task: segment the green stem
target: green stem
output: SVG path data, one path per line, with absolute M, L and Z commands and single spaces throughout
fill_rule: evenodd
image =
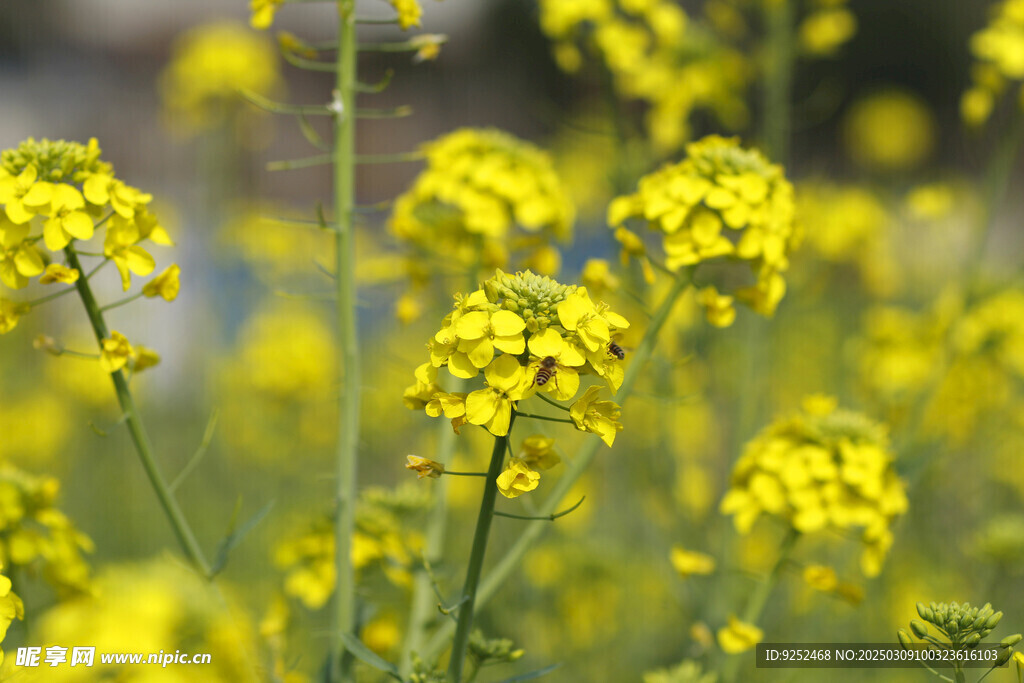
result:
M 559 418 L 540 415 L 527 413 L 517 413 L 520 417 L 545 421 L 557 422 L 571 424 L 576 424 L 573 420 L 569 419 Z
M 137 293 L 101 307 L 99 311 L 104 312 L 128 304 L 144 296 L 144 295 L 141 291 Z
M 986 251 L 999 208 L 1007 193 L 1015 161 L 1024 138 L 1024 116 L 1015 109 L 1006 135 L 998 138 L 996 147 L 989 161 L 985 176 L 984 201 L 979 229 L 974 239 L 967 264 L 965 282 L 969 296 L 976 293 Z
M 766 154 L 774 163 L 785 164 L 788 158 L 791 115 L 791 96 L 793 68 L 795 59 L 794 44 L 794 21 L 792 0 L 779 0 L 765 4 L 765 18 L 769 56 L 764 93 L 764 116 L 762 133 Z
M 449 663 L 448 676 L 448 683 L 461 683 L 463 669 L 469 637 L 473 622 L 476 597 L 491 525 L 494 515 L 494 510 L 497 492 L 497 479 L 501 472 L 509 437 L 507 432 L 505 436 L 496 436 L 486 479 L 471 550 L 462 596 L 463 601 L 458 611 L 458 619 Z M 510 432 L 516 415 L 513 411 L 509 427 Z
M 207 579 L 211 577 L 210 566 L 189 524 L 158 467 L 153 452 L 153 448 L 138 411 L 123 372 L 119 370 L 111 374 L 120 406 L 125 417 L 131 438 L 141 461 L 161 505 L 186 556 L 200 574 Z M 99 345 L 110 336 L 101 311 L 91 290 L 88 278 L 80 277 L 75 284 L 86 311 Z M 64 249 L 69 264 L 81 272 L 82 268 L 73 246 L 69 245 Z
M 356 625 L 354 571 L 351 561 L 351 550 L 355 521 L 361 382 L 357 326 L 353 210 L 354 202 L 356 49 L 355 0 L 338 0 L 339 40 L 336 87 L 341 106 L 334 119 L 334 148 L 333 152 L 336 225 L 336 252 L 337 317 L 339 338 L 340 414 L 336 463 L 335 569 L 336 581 L 330 613 L 331 629 L 330 680 L 353 681 L 353 657 L 345 648 L 340 635 L 346 632 L 355 635 Z
M 652 318 L 642 340 L 632 355 L 630 365 L 626 368 L 623 382 L 615 397 L 623 404 L 632 391 L 642 369 L 652 354 L 659 334 L 680 296 L 692 284 L 693 268 L 689 268 L 677 275 L 671 289 Z M 535 520 L 527 524 L 520 535 L 506 553 L 491 569 L 476 595 L 476 604 L 482 606 L 494 595 L 502 584 L 513 572 L 528 550 L 551 525 L 547 520 Z M 538 511 L 538 516 L 547 516 L 555 513 L 556 509 L 590 464 L 603 442 L 595 435 L 590 437 L 577 454 Z M 430 640 L 424 652 L 424 657 L 428 661 L 442 651 L 452 632 L 452 623 L 443 624 Z
M 761 617 L 768 600 L 776 587 L 781 576 L 783 568 L 788 561 L 794 545 L 799 537 L 799 532 L 790 527 L 780 545 L 779 556 L 771 571 L 761 582 L 749 597 L 741 618 L 745 622 L 749 624 L 755 624 Z M 733 655 L 728 658 L 723 668 L 722 680 L 726 683 L 731 683 L 735 678 L 741 657 Z

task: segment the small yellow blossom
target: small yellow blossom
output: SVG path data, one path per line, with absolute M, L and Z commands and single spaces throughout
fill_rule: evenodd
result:
M 26 223 L 50 203 L 53 191 L 53 184 L 46 182 L 36 182 L 38 175 L 38 168 L 33 164 L 28 164 L 16 175 L 8 175 L 0 178 L 0 203 L 6 204 L 6 214 L 8 219 L 17 225 Z
M 704 307 L 706 318 L 711 325 L 722 328 L 729 327 L 735 320 L 736 312 L 733 306 L 734 296 L 720 295 L 714 286 L 708 286 L 700 290 L 697 295 L 697 301 Z
M 617 291 L 620 285 L 619 278 L 612 273 L 609 262 L 603 259 L 589 259 L 584 265 L 580 275 L 581 283 L 595 296 L 601 296 L 606 293 Z
M 828 56 L 834 54 L 840 46 L 848 42 L 856 32 L 857 22 L 853 13 L 844 7 L 823 9 L 812 13 L 805 18 L 799 28 L 799 35 L 800 41 L 805 50 L 814 55 Z
M 528 466 L 544 470 L 552 468 L 560 462 L 560 458 L 554 449 L 555 439 L 536 434 L 524 439 L 519 452 L 517 458 Z
M 439 34 L 421 34 L 410 38 L 409 42 L 410 46 L 417 48 L 413 58 L 413 63 L 420 63 L 426 61 L 433 61 L 440 55 L 441 47 L 447 40 L 447 36 Z
M 374 652 L 380 655 L 385 655 L 401 642 L 402 631 L 395 617 L 389 614 L 384 614 L 374 618 L 364 626 L 360 635 L 363 642 Z
M 29 225 L 16 225 L 10 222 L 4 217 L 0 215 L 0 283 L 12 289 L 19 289 L 25 287 L 31 278 L 43 272 L 44 262 L 38 250 L 31 241 L 25 240 L 29 232 Z
M 802 576 L 805 582 L 814 589 L 823 592 L 832 592 L 838 587 L 839 583 L 838 578 L 834 569 L 828 566 L 822 565 L 809 565 L 804 568 Z
M 422 11 L 417 0 L 388 0 L 397 13 L 400 26 L 404 31 L 414 26 L 419 27 Z
M 50 215 L 44 225 L 44 238 L 47 248 L 53 251 L 60 251 L 73 239 L 87 240 L 92 238 L 94 231 L 93 221 L 85 211 L 85 200 L 81 192 L 75 187 L 61 183 L 55 186 L 52 192 Z
M 885 90 L 860 99 L 852 105 L 844 120 L 844 136 L 847 149 L 855 161 L 867 167 L 885 171 L 912 168 L 926 159 L 934 147 L 937 128 L 934 117 L 927 105 L 921 98 L 911 92 L 899 90 Z
M 570 410 L 570 415 L 579 430 L 597 434 L 610 447 L 613 443 L 617 432 L 622 430 L 622 426 L 618 421 L 620 414 L 619 408 L 614 402 L 596 400 L 601 388 L 596 386 L 591 386 L 581 398 L 573 404 Z
M 158 296 L 169 302 L 175 300 L 179 292 L 180 286 L 179 278 L 180 272 L 180 267 L 176 264 L 172 264 L 152 280 L 142 287 L 142 292 L 144 296 L 152 298 Z
M 132 371 L 137 373 L 159 364 L 160 358 L 159 354 L 155 351 L 146 347 L 140 345 L 134 348 Z
M 540 474 L 530 469 L 526 463 L 518 459 L 511 459 L 507 469 L 498 476 L 497 483 L 500 493 L 509 498 L 515 498 L 524 493 L 536 489 L 539 484 Z
M 254 29 L 263 30 L 267 29 L 272 25 L 275 14 L 284 0 L 250 0 L 249 8 L 251 13 L 250 24 Z
M 54 263 L 47 266 L 44 273 L 38 281 L 42 284 L 49 284 L 57 282 L 68 284 L 75 284 L 81 275 L 77 269 L 69 268 L 61 264 Z
M 4 298 L 0 297 L 0 334 L 5 334 L 10 331 L 17 325 L 21 312 L 19 305 L 14 302 Z
M 466 398 L 466 419 L 471 424 L 484 425 L 494 436 L 503 436 L 508 433 L 512 410 L 516 401 L 522 398 L 528 386 L 526 372 L 513 355 L 502 355 L 492 361 L 484 371 L 487 383 L 487 388 L 470 393 Z
M 105 372 L 112 373 L 121 370 L 134 355 L 134 350 L 124 335 L 116 331 L 111 331 L 111 337 L 102 341 L 100 363 Z
M 419 479 L 427 477 L 432 478 L 438 478 L 443 474 L 445 469 L 443 464 L 415 455 L 407 455 L 407 462 L 405 468 L 416 471 Z
M 670 560 L 673 567 L 683 578 L 693 575 L 707 575 L 714 572 L 716 565 L 714 558 L 703 553 L 693 551 L 689 551 L 679 546 L 675 546 L 671 549 Z
M 729 616 L 728 625 L 720 629 L 717 633 L 718 644 L 726 654 L 738 654 L 746 651 L 756 646 L 764 638 L 764 632 L 756 626 L 739 620 L 734 616 Z

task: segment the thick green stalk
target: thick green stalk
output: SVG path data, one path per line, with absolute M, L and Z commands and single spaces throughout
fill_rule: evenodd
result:
M 460 597 L 461 602 L 458 608 L 458 617 L 448 670 L 448 683 L 460 683 L 469 637 L 473 622 L 477 592 L 494 511 L 497 492 L 497 479 L 501 472 L 509 437 L 507 432 L 505 436 L 496 436 L 486 479 L 471 550 L 463 591 Z M 514 412 L 510 420 L 515 422 Z M 509 433 L 512 426 L 510 421 Z
M 123 372 L 120 370 L 110 374 L 133 444 L 160 503 L 186 556 L 198 572 L 205 578 L 211 578 L 210 566 L 195 535 L 156 463 L 152 445 L 144 426 Z M 98 342 L 102 348 L 102 341 L 110 337 L 103 315 L 90 287 L 88 278 L 80 277 L 75 284 Z M 69 265 L 80 272 L 84 272 L 72 245 L 64 248 Z
M 767 156 L 775 163 L 786 164 L 788 157 L 791 114 L 791 97 L 793 66 L 795 62 L 793 0 L 777 0 L 765 4 L 765 21 L 767 32 L 768 60 L 764 94 L 764 114 L 762 135 Z
M 643 367 L 652 354 L 659 334 L 680 296 L 692 283 L 693 268 L 679 274 L 659 308 L 653 315 L 643 338 L 632 355 L 632 360 L 626 369 L 624 380 L 615 398 L 622 404 L 628 398 Z M 476 595 L 476 605 L 481 606 L 487 602 L 514 570 L 529 549 L 552 523 L 546 520 L 536 520 L 528 523 L 518 538 L 505 554 L 491 569 Z M 603 442 L 595 435 L 590 437 L 567 467 L 566 471 L 554 486 L 552 491 L 538 510 L 535 516 L 544 517 L 553 514 L 594 458 Z M 451 622 L 446 622 L 433 636 L 423 654 L 428 661 L 441 652 L 453 629 Z
M 741 620 L 749 624 L 755 624 L 761 617 L 768 600 L 778 583 L 783 568 L 788 561 L 793 548 L 799 536 L 799 532 L 790 527 L 780 545 L 779 556 L 770 573 L 760 582 L 748 599 Z M 740 660 L 740 656 L 730 655 L 723 668 L 723 682 L 730 683 L 735 679 Z
M 357 489 L 357 456 L 359 437 L 361 386 L 357 322 L 353 214 L 354 204 L 356 45 L 355 0 L 339 0 L 339 46 L 337 56 L 336 106 L 333 150 L 336 239 L 337 316 L 339 337 L 338 358 L 340 377 L 340 410 L 335 483 L 335 558 L 336 580 L 331 609 L 331 629 L 330 680 L 352 681 L 353 658 L 340 639 L 341 634 L 356 632 L 354 571 L 351 561 L 351 547 L 354 530 Z

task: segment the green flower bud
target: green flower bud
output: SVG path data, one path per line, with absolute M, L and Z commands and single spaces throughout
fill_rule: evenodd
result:
M 917 637 L 922 639 L 928 635 L 928 630 L 926 625 L 922 622 L 918 620 L 911 620 L 910 625 L 911 630 Z
M 1022 635 L 1018 633 L 1006 637 L 1000 641 L 1000 647 L 1008 648 L 1014 646 L 1022 640 Z
M 961 630 L 969 630 L 974 621 L 975 617 L 971 612 L 965 612 L 959 621 L 959 626 Z
M 1001 667 L 1006 664 L 1009 660 L 1013 653 L 1013 649 L 1003 649 L 999 654 L 997 658 L 995 663 L 993 664 L 993 668 Z
M 972 648 L 977 647 L 980 643 L 982 637 L 980 633 L 975 632 L 971 634 L 966 638 L 964 642 L 967 647 Z
M 903 629 L 898 629 L 897 636 L 901 646 L 908 651 L 912 647 L 913 641 L 908 633 Z
M 927 621 L 932 621 L 934 617 L 932 610 L 921 602 L 918 602 L 916 605 L 917 612 L 921 618 Z
M 994 629 L 998 624 L 1003 616 L 1003 612 L 999 611 L 990 616 L 986 622 L 985 626 L 989 629 Z
M 955 618 L 950 618 L 945 625 L 944 628 L 951 637 L 959 632 L 959 624 Z
M 540 327 L 536 318 L 529 317 L 525 319 L 527 329 L 531 334 L 539 331 Z

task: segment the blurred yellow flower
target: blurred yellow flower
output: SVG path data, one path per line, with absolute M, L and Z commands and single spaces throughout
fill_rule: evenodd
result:
M 251 15 L 250 24 L 253 28 L 261 30 L 267 29 L 272 25 L 276 12 L 284 0 L 250 0 L 249 4 Z
M 399 25 L 404 31 L 414 26 L 419 27 L 422 10 L 417 0 L 388 0 L 397 13 Z
M 927 104 L 917 95 L 907 91 L 896 89 L 885 89 L 855 101 L 844 118 L 844 140 L 848 153 L 858 163 L 873 170 L 892 171 L 915 167 L 929 157 L 935 143 L 936 125 L 934 117 Z
M 678 545 L 671 548 L 670 559 L 673 568 L 684 578 L 694 575 L 707 575 L 714 572 L 716 565 L 715 559 L 703 553 L 687 550 Z
M 748 262 L 756 278 L 755 285 L 729 293 L 763 315 L 770 316 L 786 291 L 782 274 L 789 266 L 788 254 L 797 246 L 798 234 L 795 229 L 793 187 L 786 179 L 780 166 L 770 164 L 758 151 L 740 148 L 738 140 L 711 136 L 687 145 L 687 158 L 681 162 L 667 165 L 641 179 L 636 194 L 617 197 L 608 208 L 608 224 L 615 229 L 631 218 L 645 219 L 650 227 L 662 233 L 667 267 L 673 271 L 704 262 L 725 257 Z
M 554 449 L 555 439 L 538 434 L 534 434 L 524 439 L 516 458 L 529 466 L 543 470 L 547 470 L 558 464 L 562 460 Z
M 905 513 L 908 505 L 904 483 L 895 473 L 884 427 L 858 414 L 842 410 L 826 413 L 804 413 L 775 422 L 749 443 L 733 470 L 731 487 L 721 502 L 721 512 L 734 515 L 735 528 L 741 533 L 747 533 L 762 513 L 777 516 L 801 534 L 829 529 L 842 530 L 862 527 L 861 571 L 868 576 L 876 576 L 893 539 L 890 528 L 896 517 Z
M 176 264 L 172 264 L 152 280 L 142 287 L 142 292 L 144 296 L 152 298 L 158 296 L 169 302 L 175 300 L 178 295 L 180 287 L 179 277 L 180 275 L 180 267 Z
M 729 616 L 728 625 L 718 630 L 717 639 L 720 647 L 726 654 L 738 654 L 746 651 L 756 646 L 764 638 L 764 632 L 756 626 L 739 620 L 734 616 Z
M 254 34 L 244 25 L 231 22 L 215 22 L 191 29 L 180 36 L 173 45 L 171 61 L 161 75 L 159 84 L 167 121 L 173 130 L 189 135 L 221 125 L 240 115 L 250 117 L 257 114 L 239 98 L 239 92 L 244 90 L 260 96 L 269 96 L 283 89 L 277 52 L 273 42 L 264 36 Z M 252 0 L 253 25 L 262 28 L 269 26 L 279 3 L 275 0 Z
M 134 355 L 134 350 L 125 336 L 116 330 L 111 330 L 111 337 L 103 340 L 101 344 L 101 350 L 100 363 L 105 372 L 112 373 L 121 370 Z
M 803 19 L 798 29 L 800 42 L 803 48 L 812 55 L 825 56 L 832 55 L 856 33 L 857 25 L 857 19 L 850 10 L 845 7 L 827 7 L 813 12 Z

